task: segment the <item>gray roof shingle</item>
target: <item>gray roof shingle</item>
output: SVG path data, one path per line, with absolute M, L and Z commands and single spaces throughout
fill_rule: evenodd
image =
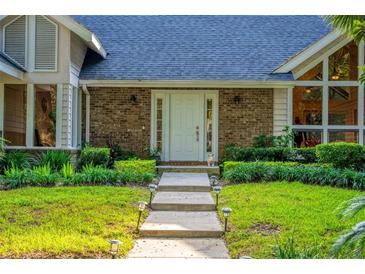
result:
M 330 31 L 328 27 L 319 16 L 71 16 L 77 21 L 96 34 L 100 39 L 109 55 L 104 60 L 89 50 L 80 75 L 80 79 L 115 80 L 292 80 L 292 74 L 272 74 L 273 70 L 292 56 L 316 41 Z

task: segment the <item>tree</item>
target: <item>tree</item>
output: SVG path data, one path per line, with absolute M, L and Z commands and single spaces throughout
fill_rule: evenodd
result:
M 360 41 L 365 41 L 365 15 L 327 15 L 329 16 L 324 16 L 324 20 L 330 25 L 334 28 L 347 35 L 351 37 L 359 45 Z M 363 72 L 359 79 L 360 83 L 365 83 L 365 66 L 361 67 L 361 69 Z
M 330 15 L 328 16 L 324 16 L 324 20 L 337 30 L 350 37 L 359 45 L 361 41 L 365 41 L 365 15 Z M 363 257 L 365 249 L 365 221 L 362 221 L 354 226 L 353 228 L 342 235 L 334 242 L 331 251 L 332 256 L 338 256 L 342 249 L 346 247 L 351 248 L 354 256 L 357 257 Z M 342 218 L 351 218 L 358 214 L 361 210 L 365 210 L 365 196 L 360 196 L 341 205 L 339 208 Z M 359 79 L 360 83 L 365 83 L 365 66 L 360 68 L 363 72 Z

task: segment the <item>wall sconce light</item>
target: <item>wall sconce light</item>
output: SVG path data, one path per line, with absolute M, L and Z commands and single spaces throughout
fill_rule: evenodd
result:
M 137 101 L 137 96 L 135 95 L 131 95 L 130 97 L 130 101 L 134 103 L 138 102 Z
M 236 105 L 240 104 L 241 99 L 240 96 L 234 96 L 234 102 Z
M 309 88 L 309 87 L 305 89 L 305 91 L 308 95 L 309 94 L 312 92 L 312 88 Z

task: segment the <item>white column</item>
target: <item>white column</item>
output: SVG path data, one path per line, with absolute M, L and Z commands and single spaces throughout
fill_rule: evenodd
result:
M 26 147 L 33 147 L 34 145 L 33 139 L 34 135 L 34 115 L 35 95 L 35 91 L 34 84 L 27 84 L 27 96 L 26 117 Z
M 324 129 L 323 132 L 323 143 L 328 143 L 328 105 L 329 101 L 328 92 L 328 79 L 329 75 L 328 70 L 328 57 L 325 57 L 323 61 L 323 85 L 322 104 L 322 124 Z
M 86 94 L 86 121 L 85 125 L 86 127 L 85 140 L 88 144 L 90 140 L 90 94 Z
M 80 88 L 77 90 L 78 98 L 78 115 L 77 120 L 78 118 L 77 135 L 77 144 L 75 144 L 79 147 L 81 147 L 82 138 L 81 138 L 82 120 L 82 91 Z
M 293 87 L 289 87 L 287 91 L 287 124 L 291 129 L 293 122 L 292 116 L 293 112 Z
M 59 148 L 62 146 L 62 109 L 63 103 L 62 105 L 63 95 L 63 84 L 57 84 L 57 88 L 56 105 L 56 147 Z
M 2 83 L 0 83 L 0 130 L 1 132 L 0 137 L 3 137 L 4 135 L 4 101 L 5 85 Z
M 359 142 L 360 144 L 364 144 L 364 85 L 360 84 L 358 88 L 358 95 L 359 93 L 358 100 L 358 113 L 359 133 Z M 365 49 L 364 42 L 363 40 L 359 45 L 358 50 L 359 48 L 358 57 L 358 61 L 359 67 L 364 66 L 365 52 L 364 54 Z M 362 71 L 360 68 L 359 71 L 359 77 L 362 73 Z
M 78 91 L 76 87 L 73 87 L 72 94 L 72 135 L 72 147 L 76 147 L 77 146 L 78 138 Z

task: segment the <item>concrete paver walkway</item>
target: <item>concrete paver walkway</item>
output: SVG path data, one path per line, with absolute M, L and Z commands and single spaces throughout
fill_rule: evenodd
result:
M 221 238 L 223 234 L 223 229 L 216 212 L 215 207 L 215 203 L 210 193 L 211 187 L 207 173 L 182 173 L 172 172 L 163 174 L 159 184 L 159 191 L 155 196 L 152 202 L 152 210 L 140 229 L 140 233 L 144 238 L 138 239 L 133 249 L 129 254 L 129 258 L 229 258 L 228 252 L 224 242 Z

